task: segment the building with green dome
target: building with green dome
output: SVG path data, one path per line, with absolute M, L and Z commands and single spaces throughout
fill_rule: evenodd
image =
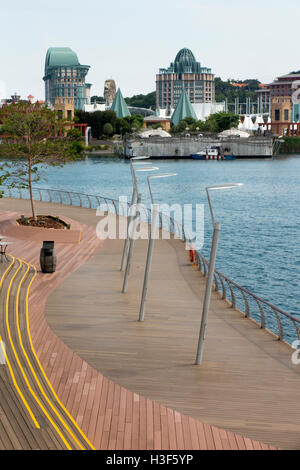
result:
M 90 92 L 91 84 L 86 83 L 86 76 L 89 70 L 90 66 L 80 64 L 77 55 L 72 49 L 64 47 L 53 47 L 48 49 L 45 62 L 45 74 L 43 78 L 45 85 L 45 101 L 50 106 L 54 106 L 58 102 L 63 104 L 73 102 L 75 109 L 84 109 L 84 105 L 90 103 Z
M 213 103 L 215 100 L 215 83 L 214 76 L 210 68 L 204 67 L 197 61 L 193 53 L 190 49 L 185 48 L 180 50 L 176 56 L 175 61 L 171 63 L 168 68 L 160 68 L 159 73 L 156 77 L 156 107 L 163 109 L 175 109 L 182 94 L 184 88 L 191 104 L 198 103 Z

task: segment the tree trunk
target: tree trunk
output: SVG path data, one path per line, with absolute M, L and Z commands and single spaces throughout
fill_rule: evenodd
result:
M 29 187 L 30 197 L 32 213 L 32 216 L 35 221 L 37 220 L 36 216 L 34 200 L 33 195 L 32 185 L 31 170 L 31 165 L 29 165 L 29 170 L 28 174 L 29 178 L 28 179 Z

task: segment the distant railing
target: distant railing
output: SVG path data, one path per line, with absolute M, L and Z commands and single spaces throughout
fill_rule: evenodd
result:
M 110 212 L 119 215 L 127 216 L 131 205 L 127 202 L 121 200 L 117 200 L 98 195 L 91 195 L 83 193 L 61 190 L 45 188 L 33 188 L 33 197 L 35 201 L 48 202 L 61 204 L 92 209 L 98 209 L 104 212 Z M 160 212 L 159 217 L 159 226 L 161 229 L 174 234 L 179 238 L 186 240 L 187 238 L 185 234 L 183 226 L 171 217 L 166 214 Z M 29 192 L 28 188 L 14 187 L 1 187 L 4 197 L 23 199 L 29 199 Z M 151 210 L 142 204 L 140 208 L 140 212 L 141 220 L 150 224 L 152 219 L 152 215 Z
M 252 293 L 229 278 L 216 270 L 214 276 L 214 285 L 215 291 L 220 292 L 222 299 L 226 300 L 230 303 L 232 308 L 237 308 L 244 314 L 246 318 L 251 318 L 257 322 L 262 329 L 267 329 L 274 333 L 279 340 L 284 340 L 291 343 L 297 338 L 300 340 L 300 320 Z M 102 196 L 90 195 L 82 193 L 60 190 L 44 188 L 33 188 L 33 192 L 34 200 L 38 201 L 55 203 L 87 208 L 92 209 L 99 209 L 105 212 L 111 212 L 120 215 L 127 215 L 130 204 Z M 160 212 L 159 217 L 159 227 L 163 230 L 172 233 L 178 238 L 190 243 L 189 235 L 185 232 L 184 227 L 173 218 L 166 214 Z M 5 197 L 24 199 L 29 199 L 29 191 L 25 188 L 14 187 L 14 188 L 0 187 L 4 192 Z M 198 268 L 205 277 L 208 273 L 209 261 L 198 251 L 195 254 Z M 150 224 L 152 215 L 150 209 L 142 205 L 141 208 L 141 219 Z

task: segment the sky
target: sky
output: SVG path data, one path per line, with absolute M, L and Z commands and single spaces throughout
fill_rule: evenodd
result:
M 43 77 L 45 56 L 48 47 L 71 47 L 78 55 L 80 63 L 91 67 L 86 80 L 93 84 L 92 95 L 103 96 L 104 80 L 113 78 L 125 97 L 155 91 L 155 77 L 160 67 L 168 67 L 182 47 L 189 47 L 203 66 L 212 68 L 213 73 L 225 80 L 229 78 L 240 79 L 256 78 L 266 84 L 278 76 L 300 68 L 300 54 L 297 50 L 299 29 L 300 0 L 225 0 L 152 0 L 145 2 L 138 0 L 90 0 L 85 2 L 81 0 L 16 0 L 12 1 L 0 0 L 0 93 L 5 84 L 7 97 L 16 92 L 24 98 L 31 94 L 39 99 L 44 99 L 44 86 Z

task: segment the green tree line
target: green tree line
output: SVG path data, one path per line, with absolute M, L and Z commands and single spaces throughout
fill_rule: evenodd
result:
M 257 98 L 256 90 L 259 90 L 260 81 L 256 79 L 250 79 L 242 81 L 230 79 L 231 80 L 224 81 L 219 77 L 215 77 L 215 86 L 216 102 L 221 102 L 227 99 L 229 103 L 234 103 L 236 98 L 239 98 L 239 102 L 246 102 L 247 98 L 251 98 L 254 102 Z M 237 83 L 247 85 L 247 86 L 241 88 L 233 85 L 233 83 Z
M 204 121 L 198 120 L 188 117 L 181 121 L 178 125 L 171 128 L 171 133 L 176 134 L 186 132 L 188 131 L 194 133 L 205 132 L 214 133 L 218 133 L 231 128 L 237 127 L 239 123 L 239 116 L 233 113 L 228 112 L 220 112 L 211 115 Z
M 92 137 L 96 139 L 107 138 L 111 137 L 114 134 L 124 135 L 126 133 L 131 133 L 135 130 L 139 130 L 143 124 L 143 116 L 139 115 L 128 116 L 124 118 L 118 118 L 115 112 L 110 110 L 104 111 L 96 111 L 92 113 L 84 112 L 86 111 L 77 110 L 75 114 L 75 120 L 80 123 L 87 123 L 91 127 Z

